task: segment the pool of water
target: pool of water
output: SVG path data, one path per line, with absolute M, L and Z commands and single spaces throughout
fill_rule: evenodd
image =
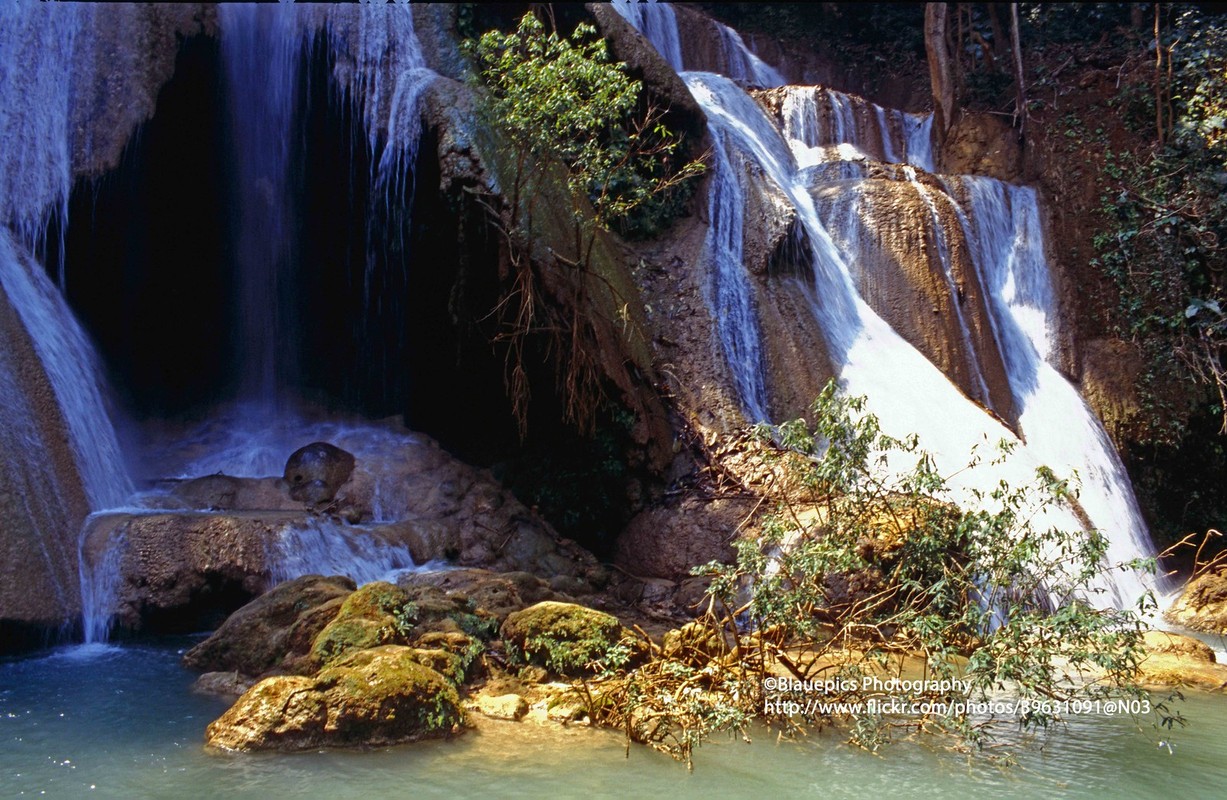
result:
M 726 738 L 706 744 L 696 754 L 694 771 L 647 749 L 633 746 L 627 758 L 620 735 L 581 728 L 562 730 L 523 723 L 491 723 L 457 738 L 368 751 L 244 755 L 207 753 L 202 745 L 205 726 L 225 709 L 225 701 L 189 692 L 194 675 L 178 665 L 185 641 L 154 645 L 86 646 L 61 649 L 45 655 L 0 663 L 0 797 L 245 798 L 294 797 L 364 798 L 383 797 L 448 798 L 478 796 L 509 798 L 674 796 L 740 799 L 750 795 L 827 798 L 992 796 L 1006 798 L 1156 798 L 1176 791 L 1185 798 L 1222 797 L 1227 789 L 1227 697 L 1191 695 L 1181 708 L 1191 725 L 1169 737 L 1172 747 L 1158 744 L 1165 737 L 1124 717 L 1075 717 L 1066 729 L 1024 747 L 1012 746 L 1019 763 L 1007 767 L 921 743 L 896 742 L 874 755 L 843 744 L 837 734 L 819 734 L 800 741 L 781 741 L 764 731 L 750 744 Z

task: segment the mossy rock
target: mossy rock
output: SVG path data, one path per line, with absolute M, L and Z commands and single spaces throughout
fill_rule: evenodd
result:
M 310 661 L 317 667 L 327 666 L 353 652 L 389 644 L 407 644 L 413 632 L 419 610 L 403 589 L 387 582 L 373 582 L 360 587 L 345 599 L 334 619 L 325 626 L 314 639 L 310 652 Z
M 509 615 L 502 625 L 501 633 L 512 653 L 519 655 L 529 664 L 541 666 L 561 675 L 577 675 L 588 671 L 590 662 L 607 658 L 612 648 L 623 640 L 625 630 L 618 619 L 606 613 L 574 604 L 551 601 L 545 601 Z
M 374 619 L 364 617 L 338 618 L 327 625 L 316 638 L 311 650 L 310 659 L 319 668 L 335 663 L 354 652 L 390 644 L 407 644 L 407 640 L 390 614 Z
M 316 688 L 314 679 L 301 676 L 279 676 L 265 679 L 249 689 L 218 719 L 209 725 L 206 731 L 207 745 L 228 750 L 302 750 L 320 746 L 325 740 L 328 719 L 327 698 Z
M 460 655 L 441 648 L 427 648 L 419 647 L 413 649 L 415 656 L 422 665 L 430 668 L 447 678 L 453 685 L 458 687 L 465 682 L 466 664 Z
M 456 689 L 446 677 L 421 662 L 433 658 L 411 648 L 392 645 L 356 652 L 318 674 L 315 686 L 326 695 L 329 712 L 329 742 L 333 744 L 383 745 L 449 732 L 464 719 Z
M 393 584 L 385 582 L 373 582 L 360 587 L 348 597 L 342 606 L 338 615 L 338 619 L 357 617 L 377 619 L 387 615 L 396 616 L 402 613 L 411 600 L 404 590 Z
M 462 676 L 458 682 L 467 682 L 482 672 L 484 668 L 481 656 L 485 649 L 484 644 L 481 640 L 462 632 L 446 632 L 434 631 L 423 634 L 414 640 L 413 646 L 422 651 L 441 650 L 453 655 L 458 661 Z
M 337 614 L 345 599 L 355 591 L 352 579 L 341 576 L 308 575 L 281 583 L 235 612 L 209 638 L 192 648 L 184 655 L 183 662 L 188 667 L 205 671 L 225 671 L 257 676 L 277 667 L 290 656 L 308 652 L 316 635 Z
M 314 677 L 280 676 L 263 680 L 245 693 L 226 713 L 207 728 L 207 744 L 228 750 L 300 750 L 331 746 L 381 746 L 449 733 L 464 720 L 456 689 L 445 676 L 423 663 L 437 656 L 401 646 L 390 645 L 353 653 Z

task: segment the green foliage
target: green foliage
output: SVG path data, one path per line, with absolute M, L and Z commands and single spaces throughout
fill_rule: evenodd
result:
M 975 497 L 976 509 L 959 509 L 950 501 L 947 483 L 914 436 L 899 440 L 881 432 L 876 418 L 863 412 L 863 399 L 842 397 L 829 384 L 813 407 L 814 426 L 793 422 L 770 432 L 787 447 L 808 457 L 808 478 L 820 502 L 819 512 L 806 523 L 794 507 L 784 507 L 766 520 L 760 539 L 741 543 L 736 565 L 710 565 L 715 589 L 729 605 L 748 589 L 747 613 L 753 627 L 782 631 L 794 641 L 815 642 L 823 629 L 827 634 L 815 647 L 841 675 L 861 676 L 891 652 L 921 653 L 925 674 L 963 681 L 958 699 L 984 698 L 997 689 L 1008 688 L 1018 700 L 1143 698 L 1133 678 L 1141 653 L 1141 620 L 1137 609 L 1096 609 L 1090 600 L 1104 591 L 1096 581 L 1110 570 L 1136 569 L 1136 565 L 1106 565 L 1106 539 L 1096 531 L 1068 531 L 1047 523 L 1048 513 L 1077 499 L 1075 487 L 1042 467 L 1029 487 L 1012 487 L 1003 482 Z M 953 732 L 979 742 L 988 729 L 974 724 L 970 714 L 956 712 L 919 719 L 919 727 Z M 869 745 L 886 730 L 884 721 L 856 713 L 853 739 Z M 1022 727 L 1047 727 L 1060 717 L 1050 706 L 1018 715 Z M 834 653 L 829 642 L 845 640 L 852 633 L 865 642 L 854 657 Z M 901 472 L 886 470 L 887 461 L 914 465 Z M 857 586 L 846 580 L 848 574 L 865 576 Z M 1152 597 L 1138 600 L 1153 608 Z
M 489 161 L 497 176 L 498 198 L 487 198 L 486 207 L 502 233 L 506 263 L 499 267 L 504 285 L 491 316 L 501 327 L 495 341 L 506 346 L 506 385 L 522 438 L 527 434 L 530 381 L 526 364 L 538 347 L 546 352 L 545 362 L 554 364 L 559 393 L 565 400 L 564 419 L 588 431 L 604 398 L 604 377 L 622 385 L 632 380 L 625 368 L 625 353 L 609 351 L 643 339 L 629 310 L 631 283 L 598 243 L 609 228 L 646 234 L 660 229 L 677 210 L 677 191 L 689 191 L 688 180 L 703 171 L 701 163 L 676 164 L 680 139 L 663 124 L 664 110 L 641 97 L 641 84 L 625 75 L 626 66 L 610 60 L 604 43 L 589 24 L 579 24 L 570 38 L 546 30 L 542 22 L 529 12 L 511 34 L 494 30 L 464 44 L 473 65 L 479 112 L 485 123 Z
M 1215 406 L 1227 431 L 1227 300 L 1223 277 L 1227 262 L 1227 195 L 1227 75 L 1221 67 L 1227 57 L 1227 28 L 1188 9 L 1179 15 L 1168 35 L 1181 43 L 1171 51 L 1174 66 L 1172 92 L 1174 105 L 1165 139 L 1142 152 L 1107 153 L 1105 165 L 1106 191 L 1100 201 L 1106 224 L 1094 240 L 1099 253 L 1097 263 L 1119 288 L 1122 333 L 1133 338 L 1150 358 L 1147 431 L 1145 439 L 1168 447 L 1180 443 L 1187 420 L 1206 404 Z M 1211 390 L 1207 397 L 1173 397 L 1166 387 L 1197 382 Z M 1117 104 L 1143 104 L 1144 94 L 1128 86 Z M 1155 115 L 1152 95 L 1148 118 L 1153 122 Z
M 739 540 L 734 564 L 706 564 L 715 606 L 692 640 L 732 642 L 732 646 L 670 651 L 639 667 L 584 687 L 594 720 L 626 730 L 628 736 L 689 761 L 694 747 L 719 730 L 745 734 L 748 721 L 759 716 L 787 730 L 839 722 L 854 743 L 871 750 L 887 743 L 896 728 L 953 736 L 957 742 L 984 748 L 997 724 L 1026 729 L 1049 728 L 1074 710 L 1117 699 L 1142 713 L 1154 709 L 1163 725 L 1181 720 L 1153 703 L 1135 681 L 1142 652 L 1142 613 L 1155 607 L 1149 594 L 1130 609 L 1095 608 L 1105 574 L 1154 567 L 1105 563 L 1107 541 L 1100 533 L 1054 526 L 1061 507 L 1076 504 L 1076 486 L 1043 467 L 1025 488 L 999 483 L 972 498 L 974 509 L 959 509 L 950 499 L 949 486 L 915 436 L 896 438 L 883 433 L 861 398 L 842 397 L 830 383 L 813 406 L 812 423 L 801 420 L 758 429 L 790 485 L 776 510 L 762 519 L 758 536 Z M 925 679 L 884 694 L 873 682 L 900 676 Z M 894 699 L 917 707 L 883 713 L 868 702 Z M 974 705 L 1005 695 L 1011 705 L 986 712 Z M 813 683 L 799 688 L 780 688 L 780 678 Z M 1007 460 L 1011 446 L 1003 441 L 998 458 Z M 975 454 L 967 469 L 981 467 Z
M 661 228 L 660 211 L 672 205 L 667 191 L 702 170 L 696 163 L 674 168 L 672 159 L 681 141 L 662 124 L 658 109 L 640 113 L 642 85 L 625 74 L 625 65 L 610 60 L 605 43 L 588 23 L 579 25 L 569 39 L 545 30 L 543 23 L 530 13 L 523 16 L 515 33 L 491 31 L 465 47 L 476 63 L 484 91 L 484 110 L 511 146 L 513 180 L 511 203 L 516 207 L 538 188 L 534 184 L 551 165 L 562 164 L 571 196 L 588 200 L 599 224 L 633 230 Z M 578 205 L 574 212 L 579 224 L 585 224 L 585 210 Z

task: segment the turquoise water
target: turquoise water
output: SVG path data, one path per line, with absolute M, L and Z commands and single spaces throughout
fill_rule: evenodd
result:
M 1227 697 L 1192 696 L 1182 706 L 1191 726 L 1174 734 L 1170 753 L 1153 730 L 1141 734 L 1127 717 L 1075 717 L 1067 729 L 1016 752 L 1019 763 L 1008 768 L 912 742 L 896 742 L 875 756 L 843 744 L 837 735 L 819 734 L 798 742 L 780 742 L 764 731 L 750 744 L 723 738 L 698 750 L 694 772 L 660 754 L 634 746 L 627 758 L 619 735 L 585 729 L 558 730 L 525 723 L 493 723 L 454 739 L 364 752 L 240 755 L 207 753 L 202 746 L 204 727 L 225 709 L 225 702 L 188 691 L 195 675 L 178 667 L 181 646 L 127 646 L 69 647 L 44 656 L 0 663 L 0 797 L 233 798 L 319 797 L 338 798 L 417 798 L 668 797 L 739 798 L 750 796 L 837 798 L 990 796 L 1006 798 L 1154 798 L 1176 793 L 1182 798 L 1227 797 Z

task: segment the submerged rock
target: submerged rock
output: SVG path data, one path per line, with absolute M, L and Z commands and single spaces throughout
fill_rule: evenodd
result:
M 298 750 L 329 746 L 388 745 L 433 735 L 447 734 L 464 719 L 455 687 L 440 673 L 422 663 L 427 656 L 411 648 L 393 645 L 357 652 L 312 677 L 282 676 L 265 679 L 245 693 L 225 714 L 207 727 L 206 740 L 210 746 L 230 750 Z
M 212 635 L 186 653 L 182 661 L 190 668 L 205 670 L 229 670 L 252 676 L 260 675 L 286 661 L 292 662 L 306 655 L 317 635 L 340 610 L 342 601 L 354 592 L 354 582 L 348 577 L 308 575 L 282 583 L 237 611 Z
M 1186 686 L 1204 690 L 1221 692 L 1227 689 L 1227 666 L 1217 663 L 1214 651 L 1206 644 L 1195 638 L 1164 631 L 1149 631 L 1144 634 L 1144 646 L 1148 654 L 1139 665 L 1138 679 L 1143 685 L 1159 687 Z

